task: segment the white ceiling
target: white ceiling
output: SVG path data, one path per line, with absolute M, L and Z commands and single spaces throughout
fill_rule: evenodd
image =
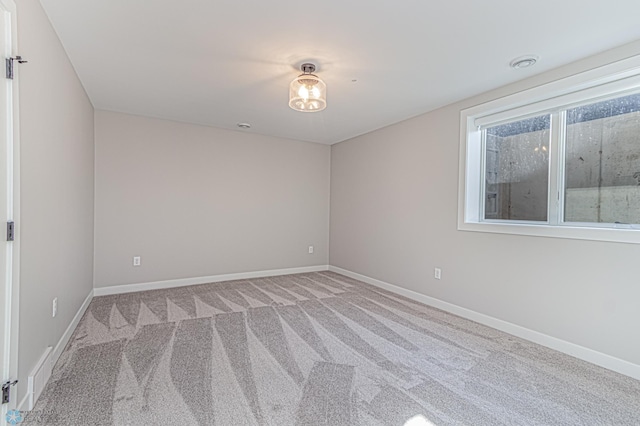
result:
M 314 2 L 274 0 L 41 0 L 95 108 L 234 129 L 239 121 L 253 125 L 248 132 L 332 144 L 491 89 L 640 38 L 640 0 L 325 0 Z M 317 74 L 328 84 L 327 109 L 317 113 L 297 113 L 288 107 L 288 84 L 299 72 L 299 64 L 308 61 L 318 64 Z M 512 70 L 508 64 L 514 57 L 536 53 L 541 59 L 533 69 Z

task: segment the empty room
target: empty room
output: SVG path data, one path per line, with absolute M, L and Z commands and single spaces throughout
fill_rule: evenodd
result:
M 0 425 L 380 425 L 405 426 L 476 425 L 640 425 L 640 34 L 638 1 L 371 1 L 302 3 L 275 1 L 0 0 L 0 43 L 5 71 L 0 98 L 0 189 L 2 233 L 0 308 L 2 395 Z

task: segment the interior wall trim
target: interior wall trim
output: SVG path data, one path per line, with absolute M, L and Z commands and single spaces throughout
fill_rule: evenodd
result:
M 160 281 L 120 285 L 94 288 L 93 292 L 94 296 L 101 296 L 134 292 L 163 289 L 227 281 L 234 280 L 248 279 L 284 275 L 296 274 L 312 272 L 325 271 L 329 269 L 329 265 L 320 265 L 316 266 L 302 267 L 238 273 L 209 276 L 188 278 Z
M 89 305 L 94 296 L 94 291 L 91 290 L 61 337 L 51 353 L 51 366 L 54 367 L 72 336 Z M 24 411 L 28 409 L 29 403 L 29 392 L 26 392 L 24 396 L 17 405 L 17 409 L 20 411 Z M 42 388 L 46 387 L 46 383 L 42 383 Z M 33 400 L 34 406 L 37 400 Z
M 62 353 L 83 316 L 89 305 L 94 296 L 94 292 L 95 291 L 91 290 L 85 299 L 81 306 L 65 331 L 58 342 L 55 346 L 53 350 L 52 356 L 53 356 L 52 362 L 52 366 L 54 366 Z
M 425 304 L 499 330 L 515 336 L 541 345 L 636 379 L 640 380 L 640 365 L 636 364 L 551 336 L 502 320 L 428 296 L 382 281 L 344 269 L 330 265 L 329 270 L 367 283 L 395 293 Z

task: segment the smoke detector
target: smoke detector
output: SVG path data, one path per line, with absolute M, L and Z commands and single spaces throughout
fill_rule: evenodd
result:
M 536 64 L 539 58 L 534 55 L 526 55 L 513 59 L 510 63 L 511 68 L 516 69 L 529 68 Z

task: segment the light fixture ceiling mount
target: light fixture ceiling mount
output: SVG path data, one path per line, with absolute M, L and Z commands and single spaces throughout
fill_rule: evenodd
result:
M 296 111 L 307 112 L 318 112 L 324 110 L 327 104 L 326 99 L 326 84 L 318 76 L 314 74 L 316 67 L 313 63 L 302 63 L 301 68 L 302 73 L 290 83 L 289 98 L 289 106 Z

